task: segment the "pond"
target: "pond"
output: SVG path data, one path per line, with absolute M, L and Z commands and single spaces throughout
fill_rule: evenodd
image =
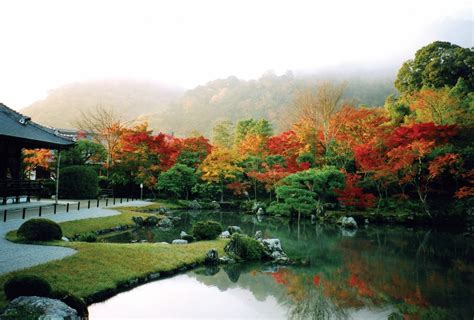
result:
M 146 284 L 118 295 L 104 302 L 91 305 L 89 309 L 91 319 L 132 318 L 258 318 L 277 319 L 284 318 L 307 319 L 388 319 L 402 319 L 402 315 L 409 315 L 408 319 L 472 319 L 474 315 L 474 246 L 471 239 L 459 234 L 426 229 L 410 229 L 403 227 L 370 225 L 361 227 L 355 231 L 345 230 L 335 226 L 312 224 L 308 222 L 297 223 L 227 212 L 195 212 L 175 212 L 181 218 L 169 232 L 158 229 L 140 229 L 109 236 L 103 241 L 118 242 L 129 242 L 133 240 L 168 241 L 178 238 L 181 229 L 189 233 L 193 222 L 210 219 L 218 221 L 224 226 L 239 225 L 250 236 L 260 229 L 266 238 L 279 238 L 288 255 L 302 263 L 291 266 L 277 266 L 269 264 L 235 264 L 209 268 L 203 267 L 169 278 Z

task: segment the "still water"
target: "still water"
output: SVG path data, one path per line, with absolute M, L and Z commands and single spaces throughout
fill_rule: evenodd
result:
M 90 305 L 90 319 L 180 318 L 305 319 L 474 319 L 474 245 L 471 238 L 458 234 L 426 229 L 408 229 L 403 227 L 377 226 L 370 225 L 354 231 L 341 229 L 335 226 L 312 225 L 308 222 L 295 223 L 234 213 L 197 211 L 175 213 L 182 218 L 171 230 L 141 229 L 110 236 L 103 240 L 113 242 L 127 242 L 144 239 L 150 242 L 170 241 L 178 237 L 181 230 L 189 232 L 195 221 L 212 219 L 221 222 L 222 226 L 239 225 L 250 236 L 260 229 L 266 238 L 279 238 L 289 256 L 302 262 L 297 266 L 274 266 L 270 264 L 238 264 L 209 268 L 202 267 L 174 277 L 146 284 L 127 292 L 122 293 L 104 302 Z

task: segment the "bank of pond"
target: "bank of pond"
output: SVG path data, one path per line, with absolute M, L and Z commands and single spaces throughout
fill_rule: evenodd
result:
M 270 262 L 236 262 L 183 269 L 176 274 L 154 282 L 159 277 L 147 279 L 148 283 L 131 285 L 128 290 L 103 301 L 91 304 L 89 308 L 90 319 L 141 317 L 159 318 L 186 317 L 207 317 L 218 318 L 243 317 L 247 318 L 346 319 L 471 319 L 474 314 L 474 247 L 471 237 L 464 232 L 425 228 L 414 228 L 397 225 L 379 225 L 364 221 L 354 228 L 308 219 L 297 221 L 255 214 L 248 215 L 233 211 L 211 210 L 178 210 L 164 213 L 172 223 L 165 226 L 136 226 L 98 235 L 94 241 L 108 243 L 125 243 L 139 246 L 144 243 L 171 243 L 184 233 L 191 234 L 194 225 L 200 221 L 216 221 L 226 229 L 230 226 L 238 226 L 243 233 L 252 237 L 260 232 L 264 239 L 278 238 L 291 262 L 283 265 Z M 155 216 L 155 212 L 148 212 L 149 216 Z M 157 217 L 163 218 L 163 211 Z

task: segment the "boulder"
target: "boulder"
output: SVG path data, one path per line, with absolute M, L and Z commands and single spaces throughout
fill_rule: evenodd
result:
M 225 239 L 230 238 L 231 236 L 230 232 L 228 231 L 223 231 L 220 235 L 219 237 Z
M 66 237 L 64 236 L 60 239 L 63 241 L 69 242 L 70 240 Z
M 231 235 L 235 233 L 238 233 L 242 234 L 243 233 L 240 227 L 238 226 L 228 226 L 228 229 L 227 229 L 230 234 Z
M 237 262 L 232 258 L 231 258 L 228 256 L 224 256 L 219 258 L 220 263 L 227 264 L 232 264 Z
M 172 220 L 167 217 L 164 217 L 158 222 L 158 226 L 161 228 L 165 229 L 169 229 L 173 227 L 173 223 Z
M 181 239 L 184 239 L 182 238 L 188 236 L 188 235 L 185 231 L 181 231 L 180 236 Z
M 286 254 L 283 250 L 281 246 L 281 243 L 279 239 L 264 239 L 260 241 L 263 245 L 265 249 L 266 254 L 273 259 L 274 262 L 279 263 L 286 263 L 290 260 Z
M 188 241 L 186 240 L 180 239 L 176 239 L 172 241 L 172 244 L 188 244 Z
M 216 210 L 221 208 L 220 204 L 218 202 L 214 201 L 213 200 L 210 204 L 210 206 L 212 209 L 216 209 Z
M 341 226 L 345 228 L 351 229 L 358 228 L 357 223 L 353 217 L 342 217 L 341 222 Z
M 28 318 L 43 319 L 58 319 L 79 320 L 80 318 L 75 310 L 59 300 L 49 298 L 33 296 L 21 296 L 10 302 L 1 316 L 0 314 L 0 319 L 24 319 Z
M 256 231 L 255 235 L 255 239 L 260 240 L 264 239 L 263 238 L 263 234 L 262 231 L 258 230 L 259 231 Z
M 261 206 L 259 209 L 258 207 L 257 214 L 258 215 L 263 215 L 264 214 L 264 210 Z
M 217 264 L 219 263 L 219 259 L 217 250 L 213 249 L 210 249 L 206 254 L 204 262 L 207 265 Z

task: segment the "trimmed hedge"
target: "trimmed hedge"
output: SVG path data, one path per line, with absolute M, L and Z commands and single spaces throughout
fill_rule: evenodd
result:
M 18 297 L 23 296 L 34 296 L 49 297 L 51 294 L 51 287 L 49 283 L 45 280 L 39 277 L 32 275 L 24 275 L 20 276 L 16 276 L 6 281 L 4 285 L 4 289 L 5 295 L 8 300 L 12 300 Z
M 99 179 L 97 173 L 92 168 L 85 166 L 71 166 L 64 168 L 60 171 L 59 186 L 59 192 L 60 198 L 80 199 L 95 198 L 97 197 L 99 188 L 98 183 Z
M 266 256 L 264 248 L 260 242 L 255 239 L 248 236 L 237 233 L 234 233 L 231 238 L 230 242 L 225 246 L 225 252 L 232 256 L 236 255 L 242 259 L 245 260 L 255 261 L 264 259 Z
M 31 241 L 39 241 L 60 240 L 63 234 L 61 228 L 58 224 L 51 220 L 38 218 L 39 219 L 32 219 L 25 222 L 21 225 L 17 232 L 17 236 L 25 239 Z
M 195 239 L 198 240 L 211 240 L 215 239 L 220 235 L 222 231 L 222 227 L 219 223 L 215 221 L 210 220 L 208 221 L 200 221 L 194 224 L 192 229 L 192 233 Z

